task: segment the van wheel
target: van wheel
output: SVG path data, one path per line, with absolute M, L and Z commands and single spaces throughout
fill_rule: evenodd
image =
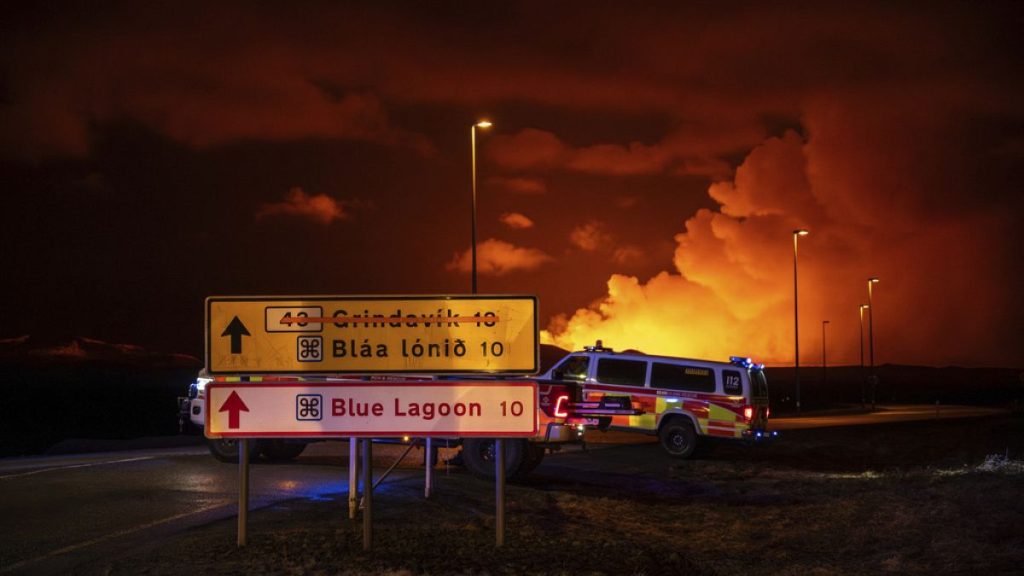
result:
M 545 449 L 542 445 L 535 443 L 528 443 L 526 453 L 519 471 L 520 476 L 531 472 L 539 466 L 543 460 L 545 455 Z
M 693 455 L 697 444 L 697 437 L 691 422 L 687 419 L 676 417 L 663 424 L 659 432 L 660 443 L 665 451 L 671 456 L 684 459 Z
M 221 462 L 228 463 L 238 463 L 239 441 L 235 439 L 222 438 L 220 439 L 207 439 L 208 447 L 213 457 Z M 249 440 L 249 458 L 250 462 L 254 461 L 258 455 L 261 447 L 259 442 L 255 440 Z
M 261 451 L 263 455 L 267 460 L 276 462 L 289 461 L 295 459 L 304 451 L 306 444 L 302 443 L 278 441 L 271 441 L 263 446 Z
M 463 441 L 462 453 L 464 466 L 475 476 L 485 479 L 493 479 L 495 475 L 495 443 L 493 439 L 473 438 L 468 438 Z M 519 473 L 524 457 L 527 441 L 519 439 L 506 439 L 504 443 L 504 454 L 506 478 L 510 478 Z

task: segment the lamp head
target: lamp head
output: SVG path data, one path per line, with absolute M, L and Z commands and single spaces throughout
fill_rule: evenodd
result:
M 792 232 L 796 236 L 805 236 L 809 235 L 809 231 L 805 229 L 797 229 Z
M 475 124 L 476 127 L 483 128 L 488 128 L 492 126 L 491 122 L 487 120 L 481 120 Z
M 880 282 L 880 281 L 878 277 L 871 277 L 867 280 L 871 283 L 876 283 Z

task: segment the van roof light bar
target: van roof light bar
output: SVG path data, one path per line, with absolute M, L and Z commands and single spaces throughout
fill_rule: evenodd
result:
M 763 363 L 754 363 L 750 357 L 732 356 L 730 358 L 730 363 L 737 366 L 754 370 L 763 370 L 765 366 Z
M 614 350 L 610 348 L 604 348 L 602 340 L 598 339 L 594 346 L 584 346 L 584 351 L 589 352 L 613 352 Z
M 749 369 L 751 368 L 755 368 L 758 366 L 748 357 L 734 356 L 730 356 L 730 363 L 735 365 Z

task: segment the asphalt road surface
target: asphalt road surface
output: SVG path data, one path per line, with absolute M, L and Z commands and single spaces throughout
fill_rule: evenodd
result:
M 218 463 L 202 446 L 198 447 L 0 460 L 0 574 L 59 574 L 72 572 L 77 564 L 159 544 L 161 536 L 236 516 L 238 487 L 237 465 Z M 252 469 L 251 510 L 294 499 L 317 499 L 347 491 L 347 471 L 340 456 L 346 452 L 344 441 L 313 445 L 295 464 L 257 464 Z M 771 428 L 785 430 L 830 426 L 863 425 L 922 419 L 977 417 L 1002 413 L 994 409 L 948 406 L 925 405 L 889 407 L 872 414 L 835 414 L 773 419 Z M 652 436 L 623 433 L 587 433 L 591 446 L 653 442 Z M 395 480 L 423 474 L 416 466 L 394 471 Z M 347 516 L 347 510 L 338 510 L 339 520 Z M 558 464 L 571 465 L 571 456 Z M 395 446 L 380 450 L 396 452 Z
M 203 446 L 192 448 L 118 452 L 71 456 L 0 459 L 0 573 L 57 574 L 72 572 L 77 563 L 156 542 L 161 535 L 237 515 L 238 466 L 215 461 Z M 291 464 L 261 464 L 251 467 L 251 510 L 298 498 L 314 499 L 347 490 L 347 469 L 315 457 Z M 395 479 L 419 472 L 399 469 L 394 474 Z M 339 510 L 339 518 L 347 516 L 347 510 Z

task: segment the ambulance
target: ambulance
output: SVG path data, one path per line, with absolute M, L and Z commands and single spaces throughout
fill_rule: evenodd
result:
M 743 441 L 769 438 L 777 434 L 768 432 L 769 398 L 763 364 L 756 364 L 747 357 L 732 357 L 726 362 L 649 355 L 633 351 L 618 353 L 598 341 L 596 345 L 570 354 L 540 378 L 545 381 L 577 383 L 579 404 L 582 408 L 590 403 L 610 404 L 614 398 L 632 407 L 632 415 L 612 415 L 599 418 L 598 428 L 638 431 L 658 436 L 662 447 L 672 456 L 686 458 L 692 456 L 699 445 L 709 445 L 711 439 Z

